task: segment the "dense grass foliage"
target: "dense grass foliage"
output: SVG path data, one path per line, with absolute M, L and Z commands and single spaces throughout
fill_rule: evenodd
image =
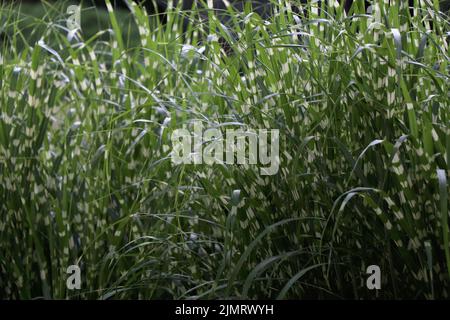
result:
M 1 9 L 0 28 L 14 31 L 1 41 L 0 59 L 0 298 L 353 298 L 448 298 L 450 282 L 448 180 L 450 158 L 449 17 L 439 10 L 439 1 L 416 1 L 411 13 L 402 1 L 375 0 L 372 13 L 366 14 L 361 1 L 356 1 L 348 15 L 333 1 L 324 1 L 320 11 L 315 1 L 302 5 L 302 10 L 292 11 L 292 1 L 281 1 L 272 18 L 266 22 L 247 8 L 244 13 L 229 12 L 233 17 L 225 27 L 210 12 L 208 21 L 199 22 L 197 10 L 186 13 L 193 22 L 183 31 L 180 9 L 171 8 L 164 26 L 133 3 L 132 16 L 135 26 L 127 29 L 109 6 L 109 27 L 87 38 L 83 31 L 68 36 L 64 21 L 65 7 L 48 6 L 45 17 L 33 22 L 44 27 L 34 41 L 20 27 L 23 17 L 11 7 Z M 202 121 L 206 127 L 280 129 L 280 171 L 274 176 L 260 176 L 258 166 L 236 165 L 172 165 L 170 132 L 181 127 L 190 128 L 194 120 Z M 82 289 L 73 291 L 66 290 L 66 267 L 77 263 L 82 269 Z M 372 292 L 366 288 L 366 267 L 375 264 L 382 269 L 382 290 Z M 129 31 L 138 25 L 138 45 L 128 44 Z

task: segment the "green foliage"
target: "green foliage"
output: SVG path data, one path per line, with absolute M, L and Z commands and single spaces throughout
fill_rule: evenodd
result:
M 325 6 L 319 11 L 314 0 L 295 12 L 289 3 L 282 1 L 273 18 L 265 22 L 248 7 L 244 13 L 229 12 L 233 17 L 225 27 L 211 12 L 207 21 L 200 21 L 197 9 L 183 14 L 179 8 L 170 8 L 164 26 L 133 3 L 132 17 L 138 28 L 138 45 L 132 45 L 126 40 L 129 33 L 115 11 L 109 11 L 109 28 L 87 36 L 83 29 L 71 39 L 52 17 L 62 17 L 64 11 L 47 10 L 47 18 L 36 22 L 45 27 L 36 41 L 23 35 L 20 13 L 10 14 L 12 8 L 2 8 L 0 28 L 13 30 L 0 50 L 0 298 L 216 298 L 220 297 L 275 298 L 448 298 L 450 268 L 448 228 L 448 182 L 450 151 L 448 16 L 437 11 L 438 1 L 416 1 L 412 15 L 402 0 L 389 5 L 376 0 L 371 14 L 366 14 L 358 0 L 347 15 L 340 6 Z M 191 127 L 194 120 L 201 120 L 206 127 L 232 127 L 280 129 L 280 172 L 272 176 L 260 176 L 258 167 L 242 165 L 172 165 L 170 158 L 171 146 L 170 135 L 176 128 Z M 375 293 L 365 287 L 367 265 L 378 264 L 382 271 L 382 290 Z M 82 270 L 82 290 L 66 290 L 67 266 L 78 263 Z M 192 22 L 183 30 L 183 16 L 188 15 Z

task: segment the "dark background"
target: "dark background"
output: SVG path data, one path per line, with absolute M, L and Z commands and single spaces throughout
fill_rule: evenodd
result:
M 149 12 L 164 11 L 166 1 L 162 0 L 138 0 L 137 2 L 141 3 L 146 7 Z M 98 7 L 105 7 L 105 0 L 81 0 L 81 2 L 87 5 L 94 5 Z M 111 0 L 112 5 L 117 8 L 126 8 L 126 3 L 122 0 Z M 0 0 L 0 3 L 5 2 L 12 2 L 33 3 L 37 3 L 42 1 L 40 0 Z M 448 11 L 450 8 L 450 0 L 441 0 L 441 5 L 442 11 Z M 340 2 L 343 2 L 346 10 L 348 11 L 354 1 L 355 0 L 340 0 Z M 190 8 L 192 6 L 193 0 L 184 0 L 183 6 L 186 8 Z M 409 0 L 410 6 L 412 6 L 414 2 L 413 0 Z M 261 2 L 271 2 L 269 1 L 258 1 Z M 234 1 L 235 2 L 244 2 L 242 1 Z M 229 2 L 234 2 L 232 0 Z M 365 2 L 368 3 L 368 1 Z

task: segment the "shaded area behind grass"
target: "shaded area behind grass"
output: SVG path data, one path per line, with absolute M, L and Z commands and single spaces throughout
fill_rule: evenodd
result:
M 15 39 L 14 44 L 18 50 L 25 47 L 25 43 L 32 44 L 39 40 L 46 32 L 48 28 L 58 28 L 62 30 L 66 27 L 67 18 L 66 9 L 69 5 L 79 3 L 72 1 L 56 1 L 58 2 L 25 3 L 14 5 L 11 4 L 0 7 L 0 44 L 8 45 L 12 45 L 12 39 Z M 105 8 L 100 8 L 90 5 L 83 5 L 81 11 L 81 29 L 83 38 L 87 40 L 94 36 L 100 31 L 109 29 L 111 26 L 108 14 Z M 118 7 L 115 11 L 123 36 L 128 47 L 138 46 L 139 38 L 136 25 L 129 11 Z M 109 39 L 108 33 L 103 33 L 95 39 L 105 41 Z

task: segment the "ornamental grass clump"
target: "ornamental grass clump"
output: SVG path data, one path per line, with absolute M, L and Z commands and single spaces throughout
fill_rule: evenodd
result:
M 207 19 L 200 19 L 196 9 L 182 13 L 180 6 L 168 9 L 165 24 L 130 0 L 130 19 L 120 19 L 108 1 L 109 26 L 88 37 L 83 33 L 83 9 L 81 29 L 68 35 L 64 4 L 47 5 L 43 18 L 24 17 L 18 9 L 5 6 L 0 9 L 0 30 L 10 30 L 1 40 L 0 59 L 0 298 L 146 298 L 353 298 L 358 299 L 449 298 L 450 272 L 448 185 L 450 155 L 449 38 L 449 17 L 439 9 L 439 1 L 415 1 L 411 11 L 404 2 L 374 0 L 368 13 L 362 1 L 355 1 L 348 13 L 335 1 L 309 1 L 293 11 L 293 1 L 278 1 L 271 18 L 263 18 L 246 6 L 242 13 L 228 9 L 231 18 L 223 25 L 211 11 Z M 173 164 L 171 134 L 182 127 L 191 130 L 198 121 L 206 128 L 254 130 L 273 129 L 279 132 L 279 171 L 273 175 L 261 175 L 259 166 L 244 164 Z M 372 291 L 366 287 L 367 266 L 378 265 L 382 273 L 382 290 Z M 66 285 L 68 266 L 77 264 L 81 270 L 81 290 L 69 290 Z M 37 39 L 23 31 L 25 21 L 40 27 Z

